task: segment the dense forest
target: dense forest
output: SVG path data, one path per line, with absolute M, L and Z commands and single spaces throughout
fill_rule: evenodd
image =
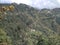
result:
M 33 7 L 23 4 L 19 4 L 19 5 L 15 3 L 11 3 L 13 4 L 0 4 L 0 45 L 60 45 L 60 8 L 49 9 L 43 8 L 45 9 L 37 9 Z

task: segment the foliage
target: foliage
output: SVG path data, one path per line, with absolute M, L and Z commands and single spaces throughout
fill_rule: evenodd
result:
M 1 29 L 0 30 L 0 44 L 4 45 L 8 44 L 6 45 L 12 45 L 10 37 L 7 36 L 6 32 Z
M 1 35 L 0 40 L 2 37 L 3 41 L 5 41 L 6 43 L 6 38 L 8 40 L 7 43 L 10 43 L 11 44 L 10 40 L 12 40 L 12 44 L 15 45 L 60 45 L 60 26 L 58 22 L 59 22 L 59 20 L 58 16 L 55 15 L 58 15 L 58 11 L 57 13 L 56 10 L 51 9 L 53 10 L 49 9 L 43 9 L 39 10 L 24 4 L 18 4 L 20 5 L 14 4 L 8 5 L 7 4 L 3 6 L 5 6 L 7 5 L 7 7 L 6 6 L 7 9 L 7 10 L 11 9 L 10 8 L 15 10 L 11 12 L 9 11 L 7 11 L 4 13 L 0 14 L 0 16 L 1 14 L 3 18 L 2 19 L 1 21 L 0 19 L 0 29 L 1 27 L 0 35 L 1 33 L 0 37 Z

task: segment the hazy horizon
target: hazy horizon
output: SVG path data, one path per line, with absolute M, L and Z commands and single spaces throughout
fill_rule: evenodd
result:
M 22 3 L 25 4 L 35 7 L 40 8 L 53 8 L 60 7 L 60 0 L 24 0 L 26 1 L 22 0 L 0 0 L 0 3 L 14 3 L 14 2 L 18 4 Z

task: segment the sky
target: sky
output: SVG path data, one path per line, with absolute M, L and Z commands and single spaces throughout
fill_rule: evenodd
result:
M 60 7 L 60 0 L 0 0 L 0 3 L 13 3 L 14 2 L 18 4 L 23 3 L 34 7 L 41 8 L 53 8 Z

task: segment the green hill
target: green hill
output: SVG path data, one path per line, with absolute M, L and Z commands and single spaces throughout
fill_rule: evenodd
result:
M 60 45 L 60 10 L 59 12 L 60 9 L 56 8 L 58 9 L 43 9 L 39 10 L 30 6 L 24 4 L 20 4 L 18 5 L 14 3 L 12 4 L 7 4 L 9 5 L 5 4 L 6 5 L 2 4 L 5 6 L 5 5 L 9 6 L 10 5 L 14 5 L 15 8 L 13 12 L 9 11 L 6 11 L 2 14 L 1 13 L 0 16 L 2 15 L 2 20 L 1 18 L 0 20 L 0 28 L 4 29 L 3 32 L 4 30 L 7 34 L 7 36 L 11 37 L 12 41 L 12 45 Z

